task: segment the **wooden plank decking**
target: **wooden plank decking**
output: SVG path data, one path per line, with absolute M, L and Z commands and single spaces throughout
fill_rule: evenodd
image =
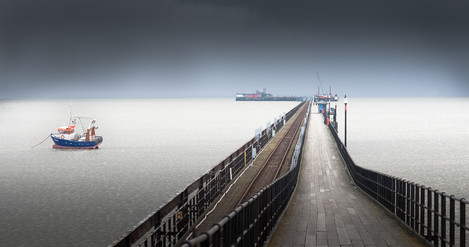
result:
M 297 187 L 288 207 L 271 235 L 268 246 L 397 246 L 425 246 L 423 242 L 398 223 L 393 217 L 353 185 L 331 135 L 322 120 L 322 115 L 312 113 L 308 125 L 302 163 Z

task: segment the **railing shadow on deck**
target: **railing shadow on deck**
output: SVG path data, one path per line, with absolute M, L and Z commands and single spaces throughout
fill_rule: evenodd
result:
M 422 237 L 435 246 L 469 246 L 466 237 L 468 230 L 468 226 L 466 214 L 466 209 L 468 202 L 463 198 L 459 198 L 434 189 L 395 177 L 361 167 L 355 164 L 334 128 L 329 124 L 329 129 L 336 143 L 340 153 L 355 184 L 366 193 L 399 219 L 411 229 Z
M 129 231 L 120 238 L 112 243 L 110 246 L 122 247 L 135 246 L 176 246 L 183 236 L 188 233 L 193 226 L 222 192 L 235 176 L 239 174 L 247 164 L 252 161 L 252 152 L 254 147 L 258 153 L 272 138 L 272 129 L 279 131 L 283 126 L 283 120 L 287 121 L 306 103 L 304 101 L 288 112 L 283 118 L 269 126 L 260 133 L 237 150 L 216 166 L 189 185 L 177 195 L 165 204 L 142 220 Z M 271 198 L 267 196 L 262 196 L 262 200 L 266 200 L 270 201 Z M 250 205 L 251 211 L 254 206 Z M 276 188 L 275 192 L 280 189 Z

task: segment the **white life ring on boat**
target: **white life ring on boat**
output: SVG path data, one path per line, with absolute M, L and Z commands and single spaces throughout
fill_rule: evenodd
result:
M 62 136 L 59 138 L 64 139 L 64 135 L 60 135 Z

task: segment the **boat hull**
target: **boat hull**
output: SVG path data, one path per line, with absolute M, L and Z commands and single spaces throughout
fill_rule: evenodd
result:
M 96 139 L 93 141 L 74 141 L 57 138 L 52 135 L 51 136 L 52 140 L 54 141 L 55 145 L 53 145 L 53 148 L 62 149 L 93 149 L 98 148 L 101 143 L 102 143 L 103 139 L 101 136 L 96 136 Z

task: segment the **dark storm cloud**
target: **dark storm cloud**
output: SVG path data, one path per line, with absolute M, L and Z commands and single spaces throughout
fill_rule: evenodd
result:
M 290 2 L 274 0 L 272 1 L 248 1 L 250 0 L 232 1 L 203 0 L 195 2 L 199 4 L 213 5 L 246 9 L 251 12 L 255 12 L 263 16 L 279 23 L 294 26 L 308 26 L 313 22 L 319 25 L 324 24 L 327 26 L 331 22 L 354 26 L 358 23 L 368 25 L 381 25 L 407 27 L 415 25 L 419 28 L 430 25 L 446 28 L 450 25 L 456 28 L 463 26 L 468 27 L 462 21 L 466 20 L 466 11 L 468 6 L 468 2 L 457 1 L 414 0 L 410 1 L 403 0 L 381 1 L 364 0 L 358 1 L 339 0 L 331 1 L 313 1 L 303 0 Z
M 237 91 L 249 91 L 266 87 L 275 94 L 303 94 L 314 91 L 318 84 L 315 72 L 320 72 L 325 89 L 331 84 L 338 91 L 361 96 L 377 95 L 388 96 L 468 96 L 469 18 L 466 14 L 469 10 L 468 3 L 460 1 L 341 1 L 168 1 L 26 1 L 0 1 L 0 97 L 49 96 L 54 93 L 64 96 L 115 96 L 119 97 L 188 96 L 231 96 Z M 85 88 L 94 88 L 82 93 Z
M 228 48 L 243 40 L 236 34 L 243 30 L 243 23 L 250 20 L 239 11 L 214 9 L 209 7 L 200 7 L 168 1 L 141 1 L 137 3 L 129 1 L 12 1 L 1 3 L 1 58 L 3 87 L 10 88 L 49 86 L 69 85 L 72 81 L 87 86 L 98 82 L 108 84 L 114 88 L 126 89 L 136 84 L 152 84 L 164 90 L 168 87 L 168 83 L 192 83 L 188 76 L 197 72 L 197 66 L 204 62 L 204 57 L 210 57 L 213 52 L 229 53 Z M 134 79 L 128 77 L 133 75 L 139 75 Z
M 259 17 L 266 26 L 277 28 L 278 35 L 274 35 L 276 45 L 281 44 L 280 50 L 296 51 L 293 57 L 278 56 L 277 59 L 289 59 L 290 63 L 296 65 L 289 68 L 278 66 L 291 79 L 281 78 L 285 81 L 296 80 L 301 88 L 314 78 L 314 71 L 320 71 L 326 81 L 324 86 L 333 85 L 340 90 L 363 96 L 377 95 L 382 96 L 468 96 L 469 72 L 469 20 L 468 16 L 469 4 L 461 1 L 364 1 L 296 1 L 292 2 L 280 1 L 197 1 L 198 4 L 228 8 L 241 9 Z

